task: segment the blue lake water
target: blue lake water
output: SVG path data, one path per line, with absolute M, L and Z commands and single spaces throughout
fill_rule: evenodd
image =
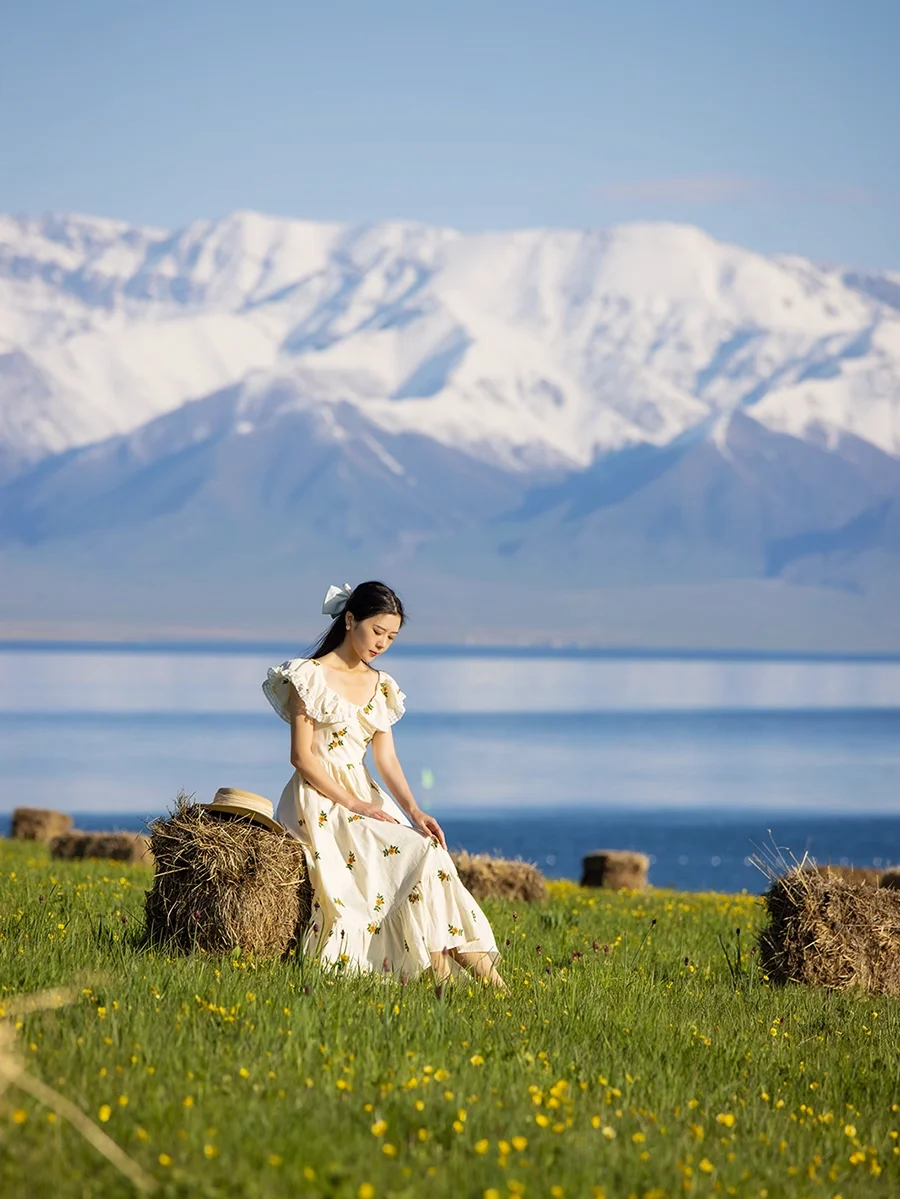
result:
M 745 859 L 772 841 L 794 855 L 878 865 L 900 862 L 900 661 L 818 661 L 601 657 L 583 654 L 407 653 L 391 652 L 382 661 L 407 693 L 409 713 L 394 729 L 401 761 L 420 801 L 441 819 L 451 845 L 529 858 L 552 877 L 579 877 L 581 855 L 593 848 L 635 848 L 652 854 L 651 880 L 662 886 L 761 891 L 765 880 Z M 32 649 L 0 649 L 0 832 L 17 805 L 49 806 L 73 812 L 82 827 L 135 827 L 165 809 L 180 788 L 206 799 L 221 785 L 242 787 L 277 799 L 290 773 L 287 728 L 268 707 L 259 688 L 267 666 L 290 655 L 290 648 L 270 650 Z

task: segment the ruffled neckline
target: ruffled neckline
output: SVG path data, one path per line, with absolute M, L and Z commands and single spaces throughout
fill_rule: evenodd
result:
M 373 671 L 376 675 L 376 686 L 373 694 L 366 702 L 357 704 L 341 694 L 328 684 L 321 662 L 314 659 L 306 659 L 312 666 L 322 672 L 321 681 L 323 688 L 339 701 L 348 707 L 359 710 L 369 708 L 377 701 L 381 690 L 382 678 L 382 673 L 379 669 Z
M 292 659 L 269 669 L 262 685 L 264 694 L 282 720 L 290 722 L 289 702 L 291 685 L 295 688 L 305 705 L 307 715 L 323 724 L 357 719 L 380 731 L 384 731 L 399 720 L 405 710 L 405 696 L 390 674 L 380 670 L 374 672 L 378 675 L 378 684 L 372 699 L 363 704 L 356 704 L 342 696 L 326 683 L 323 667 L 312 659 Z

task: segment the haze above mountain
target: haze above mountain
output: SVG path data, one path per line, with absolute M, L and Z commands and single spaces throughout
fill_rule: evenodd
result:
M 479 637 L 492 634 L 484 606 L 512 583 L 535 594 L 512 622 L 519 635 L 605 639 L 557 607 L 558 629 L 549 616 L 563 587 L 598 604 L 655 586 L 677 587 L 688 611 L 705 596 L 757 596 L 756 607 L 735 598 L 732 615 L 758 609 L 763 640 L 767 615 L 809 603 L 847 629 L 856 620 L 880 645 L 890 633 L 890 602 L 900 571 L 900 276 L 824 268 L 793 256 L 773 259 L 715 241 L 694 227 L 641 223 L 592 232 L 538 230 L 472 235 L 401 222 L 353 228 L 240 213 L 173 233 L 74 215 L 0 224 L 0 618 L 65 620 L 67 607 L 108 620 L 125 604 L 137 619 L 172 625 L 176 608 L 160 613 L 159 573 L 180 578 L 181 623 L 192 628 L 209 608 L 210 579 L 237 567 L 290 591 L 302 576 L 319 583 L 329 568 L 351 577 L 389 572 L 426 596 L 455 596 L 461 632 L 480 611 Z M 243 596 L 216 624 L 288 621 L 286 602 Z

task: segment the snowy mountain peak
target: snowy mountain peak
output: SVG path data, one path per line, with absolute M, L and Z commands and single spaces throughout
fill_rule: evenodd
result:
M 531 230 L 469 234 L 408 222 L 345 226 L 238 212 L 172 232 L 88 216 L 0 217 L 0 470 L 12 474 L 46 455 L 132 430 L 187 403 L 230 387 L 257 405 L 270 394 L 325 411 L 333 404 L 349 404 L 386 435 L 414 434 L 510 470 L 588 465 L 598 456 L 633 444 L 663 445 L 720 414 L 744 410 L 772 430 L 830 445 L 849 433 L 900 455 L 900 323 L 895 278 L 822 269 L 800 258 L 766 258 L 684 225 L 637 223 L 597 231 Z

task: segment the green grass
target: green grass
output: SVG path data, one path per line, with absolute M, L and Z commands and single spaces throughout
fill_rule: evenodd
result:
M 660 893 L 613 895 L 555 883 L 547 905 L 483 904 L 503 949 L 508 996 L 459 983 L 438 997 L 426 977 L 410 982 L 330 977 L 301 962 L 169 957 L 137 949 L 148 869 L 103 863 L 51 863 L 36 846 L 5 842 L 0 849 L 0 1009 L 17 995 L 61 984 L 76 987 L 71 1005 L 26 1017 L 18 1033 L 29 1071 L 82 1108 L 172 1196 L 497 1197 L 512 1195 L 657 1199 L 678 1195 L 878 1197 L 900 1195 L 900 1002 L 858 995 L 768 987 L 751 950 L 763 909 L 754 897 Z M 59 1198 L 134 1194 L 131 1185 L 69 1126 L 17 1089 L 0 1095 L 0 1194 Z

